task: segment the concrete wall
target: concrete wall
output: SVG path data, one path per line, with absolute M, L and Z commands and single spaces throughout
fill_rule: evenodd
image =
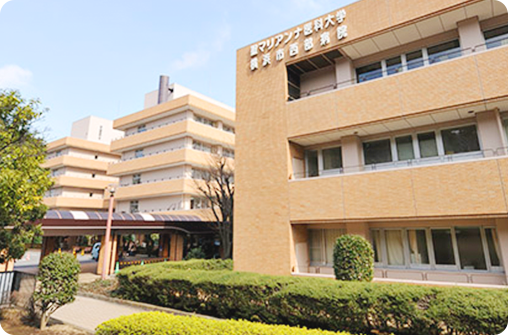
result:
M 71 137 L 108 144 L 113 140 L 122 136 L 124 132 L 117 130 L 113 129 L 113 121 L 101 118 L 94 116 L 90 116 L 83 119 L 74 122 L 72 126 Z

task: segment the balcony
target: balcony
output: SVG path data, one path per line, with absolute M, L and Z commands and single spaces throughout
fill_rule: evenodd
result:
M 463 50 L 464 57 L 452 57 L 439 63 L 338 89 L 328 92 L 287 103 L 288 121 L 288 137 L 290 138 L 337 129 L 344 129 L 355 126 L 389 120 L 407 119 L 418 114 L 450 109 L 477 104 L 487 101 L 508 96 L 508 87 L 505 83 L 508 76 L 508 64 L 503 60 L 508 59 L 508 47 L 504 46 L 487 50 L 484 46 L 471 53 Z
M 188 149 L 181 148 L 176 150 L 153 155 L 127 161 L 125 161 L 110 165 L 108 171 L 108 175 L 117 176 L 127 175 L 131 173 L 136 173 L 184 164 L 207 167 L 213 162 L 213 156 L 209 153 Z
M 439 165 L 401 168 L 393 170 L 364 172 L 333 176 L 290 181 L 290 216 L 292 222 L 318 222 L 352 220 L 367 220 L 418 219 L 447 216 L 458 217 L 474 217 L 478 215 L 506 215 L 508 206 L 505 199 L 508 188 L 508 157 L 504 156 L 471 161 L 444 163 Z
M 82 178 L 66 176 L 59 176 L 54 178 L 55 182 L 54 187 L 69 187 L 87 189 L 91 189 L 104 190 L 109 185 L 113 183 L 113 181 L 88 178 Z
M 107 171 L 109 163 L 107 162 L 96 160 L 86 159 L 77 157 L 69 156 L 60 156 L 47 160 L 42 166 L 43 168 L 47 168 L 51 169 L 61 167 L 74 167 L 82 169 L 94 170 L 99 171 Z
M 213 144 L 224 144 L 230 147 L 234 147 L 234 135 L 230 133 L 190 120 L 182 120 L 181 122 L 173 123 L 166 126 L 143 132 L 112 142 L 111 150 L 117 152 L 121 152 L 159 143 L 173 139 L 182 137 L 186 135 L 191 136 L 194 138 L 202 139 Z
M 115 198 L 118 200 L 136 200 L 144 198 L 150 198 L 173 195 L 176 194 L 185 194 L 194 193 L 195 181 L 191 179 L 187 179 L 179 178 L 181 179 L 164 180 L 162 179 L 158 181 L 147 182 L 142 184 L 124 187 L 120 187 L 117 192 Z
M 44 198 L 43 203 L 53 210 L 53 208 L 66 209 L 79 209 L 84 210 L 88 209 L 95 210 L 103 210 L 107 208 L 107 201 L 102 199 L 80 198 L 57 196 L 59 197 Z

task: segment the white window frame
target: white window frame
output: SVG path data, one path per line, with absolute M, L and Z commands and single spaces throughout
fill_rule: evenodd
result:
M 374 228 L 370 229 L 370 238 L 371 244 L 373 237 L 372 231 L 379 231 L 381 240 L 380 249 L 381 247 L 381 262 L 376 262 L 374 267 L 385 269 L 421 270 L 432 271 L 446 271 L 468 273 L 504 273 L 505 271 L 503 264 L 502 254 L 498 255 L 501 266 L 492 266 L 485 231 L 487 229 L 495 229 L 499 238 L 498 229 L 494 226 L 488 225 L 486 226 L 446 226 L 426 227 L 416 226 L 418 227 L 390 228 Z M 479 228 L 485 260 L 487 266 L 487 270 L 463 270 L 462 268 L 456 235 L 456 230 L 462 228 Z M 451 233 L 451 238 L 455 264 L 453 265 L 442 265 L 436 264 L 432 234 L 432 230 L 449 230 Z M 412 264 L 410 258 L 408 230 L 421 230 L 425 231 L 426 237 L 429 260 L 429 264 Z M 386 240 L 385 232 L 390 230 L 402 230 L 403 238 L 403 243 L 405 262 L 404 266 L 389 265 L 388 260 Z M 500 244 L 499 239 L 497 243 Z

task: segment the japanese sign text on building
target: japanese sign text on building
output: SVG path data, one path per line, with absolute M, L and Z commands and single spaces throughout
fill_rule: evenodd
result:
M 250 47 L 250 67 L 251 71 L 255 71 L 262 67 L 266 67 L 272 64 L 272 61 L 280 62 L 286 58 L 286 45 L 289 45 L 288 53 L 289 57 L 296 57 L 300 52 L 300 38 L 304 38 L 303 45 L 304 52 L 310 52 L 318 44 L 323 48 L 332 42 L 331 28 L 336 28 L 336 39 L 341 40 L 347 37 L 347 25 L 343 24 L 346 17 L 346 11 L 343 9 L 338 11 L 335 15 L 330 14 L 326 16 L 307 23 L 303 27 L 299 26 L 294 30 L 283 33 L 265 41 L 255 44 Z M 316 34 L 318 35 L 315 41 Z

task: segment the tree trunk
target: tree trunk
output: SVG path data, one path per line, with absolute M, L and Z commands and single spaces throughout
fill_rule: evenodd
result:
M 41 315 L 40 326 L 40 330 L 45 330 L 47 326 L 47 324 L 49 320 L 49 313 L 47 312 L 42 312 Z

